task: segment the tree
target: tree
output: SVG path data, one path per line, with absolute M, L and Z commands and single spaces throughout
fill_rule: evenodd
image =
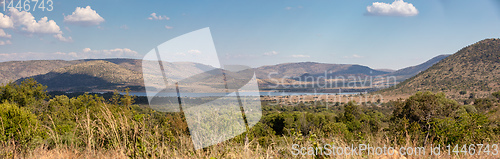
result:
M 393 130 L 399 130 L 406 131 L 407 128 L 396 128 L 399 127 L 406 126 L 410 126 L 420 130 L 425 136 L 424 145 L 426 142 L 430 135 L 434 119 L 440 118 L 453 117 L 457 117 L 460 115 L 457 110 L 460 106 L 456 101 L 446 98 L 444 93 L 440 93 L 434 94 L 428 91 L 424 93 L 418 92 L 404 101 L 401 101 L 396 104 L 395 109 L 391 118 Z
M 39 123 L 34 114 L 24 108 L 19 108 L 16 104 L 7 102 L 0 104 L 0 120 L 2 124 L 0 130 L 0 141 L 6 141 L 13 140 L 21 144 L 21 145 L 25 145 L 30 142 L 34 139 L 38 137 L 42 137 L 43 134 L 39 127 Z
M 1 103 L 8 102 L 15 103 L 19 106 L 21 107 L 32 106 L 36 104 L 40 104 L 43 101 L 49 98 L 46 91 L 47 86 L 44 86 L 36 82 L 34 79 L 30 78 L 23 81 L 19 84 L 13 83 L 12 82 L 0 87 L 0 101 Z
M 460 95 L 464 95 L 467 94 L 467 91 L 463 90 L 459 92 Z
M 434 94 L 430 92 L 421 93 L 423 92 L 419 92 L 414 95 L 410 97 L 405 101 L 396 105 L 395 109 L 393 113 L 393 120 L 396 119 L 407 118 L 410 123 L 415 122 L 419 123 L 422 126 L 428 127 L 428 125 L 432 118 L 453 116 L 456 109 L 458 109 L 459 105 L 456 101 L 446 98 L 444 93 Z
M 344 105 L 344 112 L 339 118 L 338 116 L 338 120 L 346 124 L 348 130 L 352 132 L 357 131 L 361 129 L 361 123 L 359 119 L 361 114 L 358 106 L 353 101 L 349 101 L 348 103 Z

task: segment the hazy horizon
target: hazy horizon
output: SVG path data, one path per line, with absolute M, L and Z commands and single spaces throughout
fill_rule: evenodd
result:
M 351 65 L 357 65 L 366 66 L 373 69 L 378 70 L 383 70 L 385 69 L 395 71 L 409 67 L 415 66 L 423 63 L 437 56 L 444 55 L 448 55 L 446 54 L 439 54 L 441 55 L 437 55 L 429 59 L 425 60 L 422 61 L 422 62 L 415 65 L 407 66 L 400 68 L 396 69 L 386 68 L 376 68 L 366 65 L 362 64 L 346 63 L 327 63 L 323 62 L 311 61 L 285 62 L 273 64 L 256 66 L 252 66 L 252 68 L 256 68 L 266 66 L 270 66 L 283 64 L 292 63 L 308 63 L 308 62 L 324 64 L 332 64 Z M 22 62 L 29 61 L 34 61 L 53 60 L 71 61 L 86 60 L 99 60 L 118 59 L 126 59 L 143 60 L 140 58 L 130 58 L 119 57 L 115 58 L 97 58 L 77 59 L 45 59 L 25 60 L 20 60 L 4 61 L 0 61 L 0 63 L 9 62 L 15 62 L 24 61 Z M 179 62 L 172 62 L 175 63 L 180 63 L 187 62 L 191 63 L 188 61 L 181 61 Z
M 154 47 L 164 42 L 202 28 L 210 28 L 219 59 L 227 63 L 241 64 L 254 67 L 289 62 L 313 61 L 322 63 L 359 64 L 380 69 L 399 69 L 420 64 L 433 57 L 443 54 L 451 54 L 466 46 L 487 38 L 500 37 L 500 2 L 493 0 L 469 1 L 447 1 L 443 0 L 433 1 L 400 0 L 356 1 L 301 1 L 297 0 L 287 1 L 205 1 L 197 2 L 175 1 L 154 1 L 146 3 L 131 1 L 122 1 L 118 3 L 110 1 L 73 1 L 56 1 L 51 11 L 5 9 L 0 15 L 0 57 L 1 61 L 47 59 L 125 58 L 141 58 Z

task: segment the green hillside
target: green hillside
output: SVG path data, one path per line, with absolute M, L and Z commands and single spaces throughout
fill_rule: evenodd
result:
M 395 86 L 381 91 L 387 95 L 400 95 L 413 94 L 418 91 L 444 92 L 449 96 L 453 98 L 468 98 L 472 96 L 479 97 L 488 95 L 492 92 L 500 90 L 500 39 L 485 39 L 469 46 L 465 47 L 454 54 L 442 60 L 428 69 L 420 73 L 415 76 L 404 81 Z

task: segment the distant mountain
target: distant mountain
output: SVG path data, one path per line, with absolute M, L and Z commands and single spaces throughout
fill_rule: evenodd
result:
M 287 63 L 275 65 L 259 67 L 255 69 L 256 74 L 259 79 L 268 79 L 270 75 L 272 79 L 273 78 L 278 78 L 289 77 L 287 78 L 310 76 L 317 77 L 321 76 L 325 76 L 325 72 L 328 77 L 336 78 L 334 76 L 345 76 L 346 79 L 348 75 L 356 75 L 373 76 L 385 74 L 389 72 L 375 70 L 365 66 L 348 64 L 330 64 L 311 62 L 301 62 L 297 63 Z
M 56 69 L 48 73 L 29 77 L 26 78 L 33 78 L 38 82 L 44 85 L 48 86 L 49 90 L 60 90 L 65 91 L 80 90 L 84 91 L 99 90 L 109 89 L 111 90 L 129 86 L 140 87 L 142 82 L 142 75 L 139 73 L 107 61 L 97 60 L 91 60 L 93 61 L 84 62 L 61 68 Z M 25 78 L 21 78 L 17 82 L 24 80 Z
M 445 58 L 449 56 L 449 54 L 445 54 L 447 55 L 440 55 L 433 58 L 421 64 L 414 66 L 408 67 L 389 73 L 388 76 L 395 76 L 398 82 L 404 81 L 405 80 L 409 78 L 414 76 L 420 72 L 425 70 Z
M 21 78 L 33 76 L 47 73 L 55 69 L 64 67 L 79 63 L 82 61 L 74 61 L 54 60 L 36 60 L 32 61 L 20 61 L 0 62 L 0 83 L 4 84 L 11 81 L 15 81 Z
M 38 62 L 47 65 L 43 71 L 37 71 L 26 75 L 10 76 L 11 80 L 19 82 L 28 78 L 33 78 L 40 83 L 48 86 L 48 90 L 73 91 L 106 91 L 128 87 L 135 91 L 144 91 L 144 86 L 142 72 L 142 60 L 134 59 L 86 59 L 84 60 L 65 61 L 57 60 L 31 61 L 13 62 L 11 69 L 15 70 L 22 66 L 33 66 L 32 70 L 37 70 Z M 173 81 L 189 77 L 213 69 L 213 67 L 201 64 L 185 62 L 180 62 L 172 63 L 164 62 L 163 65 L 168 79 Z M 0 67 L 3 64 L 5 63 L 0 63 Z M 160 69 L 158 68 L 150 68 L 153 69 Z
M 374 69 L 376 70 L 386 72 L 394 72 L 398 70 L 388 69 Z
M 465 47 L 430 67 L 426 70 L 419 73 L 417 75 L 402 82 L 393 87 L 379 91 L 388 95 L 393 95 L 412 94 L 418 91 L 444 92 L 452 97 L 461 98 L 468 98 L 470 93 L 474 93 L 478 96 L 485 96 L 494 91 L 500 91 L 500 39 L 486 39 Z M 460 91 L 468 92 L 460 94 Z
M 0 63 L 0 82 L 19 81 L 31 76 L 41 83 L 49 86 L 49 90 L 92 90 L 94 91 L 118 89 L 124 87 L 131 87 L 138 91 L 143 91 L 142 69 L 142 60 L 138 59 L 86 59 L 73 61 L 53 60 L 25 61 L 6 62 Z M 270 80 L 269 77 L 279 79 L 280 85 L 289 85 L 298 82 L 306 82 L 300 84 L 310 85 L 314 85 L 311 80 L 316 80 L 325 76 L 330 79 L 340 76 L 346 78 L 353 76 L 362 78 L 368 76 L 393 75 L 401 79 L 405 79 L 429 67 L 447 55 L 443 55 L 434 58 L 422 64 L 393 72 L 390 69 L 385 71 L 372 69 L 366 66 L 349 64 L 331 64 L 311 62 L 288 63 L 259 67 L 254 69 L 260 86 L 266 87 L 276 85 L 276 80 Z M 191 84 L 201 86 L 203 81 L 209 83 L 222 79 L 218 77 L 207 76 L 206 71 L 215 70 L 210 66 L 196 63 L 186 62 L 178 62 L 172 63 L 164 62 L 163 66 L 168 80 L 175 81 L 185 79 L 192 76 L 203 77 L 204 80 L 197 81 L 192 78 L 184 82 L 194 82 L 197 84 Z M 237 73 L 226 77 L 237 77 L 234 79 L 240 79 L 241 74 Z M 158 68 L 147 68 L 150 69 L 160 69 Z M 327 87 L 334 87 L 331 84 Z M 246 77 L 247 73 L 242 75 Z

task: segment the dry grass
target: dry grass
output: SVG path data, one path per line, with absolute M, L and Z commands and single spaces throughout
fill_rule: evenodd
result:
M 93 119 L 91 118 L 93 114 L 87 111 L 86 118 L 77 120 L 78 127 L 74 134 L 82 144 L 74 143 L 63 143 L 58 135 L 54 133 L 53 128 L 48 128 L 48 137 L 47 141 L 55 142 L 56 146 L 50 147 L 43 144 L 31 149 L 22 149 L 13 142 L 3 143 L 0 147 L 0 158 L 104 158 L 378 158 L 382 159 L 399 158 L 498 158 L 499 156 L 450 156 L 444 153 L 438 156 L 429 154 L 430 147 L 426 147 L 426 154 L 419 156 L 404 156 L 396 152 L 392 155 L 357 155 L 325 156 L 303 155 L 293 155 L 292 145 L 297 144 L 303 147 L 312 147 L 317 146 L 321 147 L 327 144 L 343 147 L 352 147 L 350 143 L 339 137 L 321 137 L 311 136 L 307 137 L 299 135 L 295 136 L 286 136 L 272 137 L 268 138 L 268 146 L 262 146 L 256 139 L 252 140 L 247 143 L 243 143 L 230 140 L 204 149 L 195 150 L 190 137 L 186 135 L 176 136 L 171 139 L 156 127 L 140 122 L 129 120 L 124 114 L 113 114 L 104 103 L 100 110 L 101 118 Z M 373 137 L 361 142 L 364 144 L 369 144 L 373 147 L 382 147 L 388 145 L 392 145 L 397 149 L 401 147 L 417 147 L 416 142 L 409 140 L 412 138 L 407 137 L 405 145 L 396 145 L 392 144 L 390 139 L 382 137 Z M 113 142 L 112 147 L 106 147 L 103 142 Z
M 191 146 L 189 138 L 184 138 L 184 143 L 183 148 L 173 148 L 169 146 L 162 146 L 155 148 L 147 148 L 150 150 L 156 152 L 156 156 L 131 156 L 124 149 L 104 150 L 95 149 L 80 151 L 73 148 L 62 148 L 48 149 L 45 147 L 38 147 L 31 151 L 25 153 L 13 155 L 14 146 L 11 145 L 1 148 L 0 153 L 2 158 L 37 158 L 46 159 L 87 158 L 316 158 L 374 158 L 385 159 L 408 158 L 498 158 L 499 156 L 491 156 L 487 155 L 475 156 L 456 156 L 452 155 L 450 156 L 442 152 L 442 155 L 428 155 L 430 154 L 414 156 L 403 156 L 396 150 L 393 155 L 347 155 L 331 156 L 295 155 L 291 154 L 292 150 L 292 143 L 286 143 L 287 139 L 280 141 L 274 141 L 269 147 L 263 147 L 254 141 L 253 141 L 246 145 L 242 145 L 231 143 L 224 143 L 212 146 L 203 150 L 194 150 L 187 146 Z M 351 145 L 340 140 L 333 140 L 333 144 L 344 147 L 347 146 Z M 313 143 L 308 142 L 298 144 L 306 147 L 313 146 Z M 383 146 L 383 143 L 375 143 L 375 146 Z M 426 150 L 431 149 L 428 146 Z

